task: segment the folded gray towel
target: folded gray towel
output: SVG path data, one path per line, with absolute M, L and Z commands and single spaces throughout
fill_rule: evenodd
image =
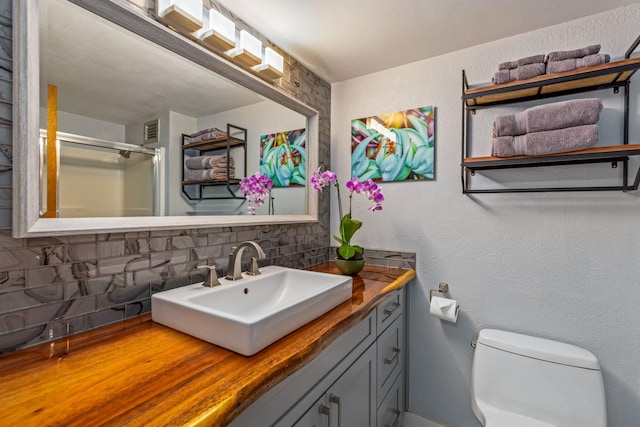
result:
M 577 126 L 594 124 L 598 122 L 602 106 L 601 100 L 597 98 L 584 98 L 541 105 L 529 108 L 521 112 L 497 116 L 493 124 L 493 137 L 523 135 L 521 134 L 545 131 Z
M 215 168 L 213 169 L 201 169 L 197 170 L 185 169 L 184 172 L 184 179 L 191 181 L 203 181 L 215 179 L 227 179 L 227 174 L 226 168 Z M 228 177 L 231 178 L 235 177 L 235 169 L 230 167 L 229 175 Z
M 492 84 L 502 84 L 510 82 L 515 80 L 515 69 L 502 69 L 497 72 L 496 72 L 492 78 Z
M 185 159 L 185 167 L 192 170 L 207 169 L 211 169 L 217 167 L 226 167 L 226 156 L 217 155 L 215 156 L 197 156 Z M 231 156 L 229 159 L 229 163 L 232 167 L 234 164 L 234 160 Z
M 610 56 L 607 54 L 594 54 L 579 58 L 573 58 L 557 61 L 551 61 L 547 63 L 547 69 L 546 73 L 549 74 L 570 71 L 581 68 L 598 65 L 610 62 Z
M 529 65 L 519 66 L 516 70 L 516 80 L 522 80 L 527 79 L 544 74 L 546 68 L 544 63 L 534 63 Z
M 553 61 L 559 61 L 574 58 L 579 58 L 584 57 L 590 55 L 597 54 L 600 50 L 601 46 L 599 44 L 595 45 L 591 45 L 586 47 L 573 50 L 563 51 L 556 51 L 552 52 L 547 55 L 546 62 Z
M 508 157 L 520 155 L 535 156 L 539 156 L 574 151 L 592 147 L 598 143 L 598 125 L 585 125 L 554 130 L 530 133 L 523 135 L 498 137 L 493 139 L 492 150 L 492 156 L 501 157 Z
M 523 80 L 545 74 L 545 63 L 534 63 L 525 65 L 512 69 L 504 69 L 497 72 L 492 79 L 493 84 L 502 84 L 517 80 Z
M 544 53 L 539 55 L 534 55 L 526 57 L 513 61 L 509 61 L 499 64 L 499 70 L 514 69 L 518 67 L 535 63 L 542 63 L 545 61 L 545 57 Z

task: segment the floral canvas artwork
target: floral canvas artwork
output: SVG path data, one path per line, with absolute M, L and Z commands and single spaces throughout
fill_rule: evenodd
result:
M 370 179 L 380 181 L 433 180 L 435 176 L 435 134 L 435 120 L 434 107 L 429 106 L 353 120 L 351 124 L 351 175 L 363 181 Z
M 306 141 L 306 129 L 298 129 L 289 131 L 280 132 L 261 136 L 260 141 L 260 173 L 272 180 L 274 187 L 305 186 L 306 178 L 305 170 L 306 168 L 306 153 L 305 149 Z

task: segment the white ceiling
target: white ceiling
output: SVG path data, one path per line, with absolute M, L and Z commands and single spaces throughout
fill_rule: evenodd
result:
M 337 82 L 518 34 L 553 25 L 634 3 L 633 0 L 323 0 L 216 0 L 329 83 Z
M 41 106 L 46 106 L 47 84 L 58 86 L 58 110 L 124 125 L 150 119 L 160 112 L 171 111 L 194 117 L 202 117 L 264 101 L 264 98 L 201 67 L 123 29 L 65 0 L 49 0 L 41 3 L 40 43 Z

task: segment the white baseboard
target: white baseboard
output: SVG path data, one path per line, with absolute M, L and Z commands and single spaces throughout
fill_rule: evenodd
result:
M 405 412 L 403 415 L 403 427 L 448 427 L 444 424 L 441 424 L 431 420 L 410 412 Z

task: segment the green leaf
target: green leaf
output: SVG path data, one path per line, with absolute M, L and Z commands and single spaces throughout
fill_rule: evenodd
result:
M 291 178 L 291 182 L 297 184 L 301 186 L 305 186 L 306 184 L 304 177 L 301 177 L 299 173 L 294 173 Z
M 339 247 L 338 251 L 339 255 L 344 259 L 350 259 L 356 257 L 356 255 L 360 255 L 360 258 L 363 251 L 362 247 L 361 247 L 357 245 L 351 245 L 343 244 Z
M 431 147 L 425 146 L 421 146 L 417 149 L 412 166 L 414 173 L 428 177 L 429 175 L 433 175 L 434 165 L 434 149 Z
M 344 244 L 340 246 L 339 251 L 340 256 L 345 259 L 349 259 L 354 257 L 356 253 L 355 248 L 346 244 Z
M 426 144 L 429 139 L 428 127 L 424 120 L 418 117 L 411 115 L 406 116 L 417 133 L 419 133 L 421 142 L 422 144 Z
M 352 153 L 351 158 L 351 162 L 352 176 L 356 176 L 360 177 L 362 175 L 366 172 L 369 165 L 369 160 L 366 156 L 366 152 L 367 146 L 373 139 L 380 134 L 376 134 L 368 137 L 361 141 Z
M 405 165 L 394 179 L 394 181 L 402 181 L 406 179 L 410 174 L 412 170 L 408 167 Z
M 362 221 L 352 219 L 350 212 L 342 218 L 341 224 L 342 222 L 341 232 L 343 241 L 349 244 L 351 239 L 355 233 L 362 225 Z

